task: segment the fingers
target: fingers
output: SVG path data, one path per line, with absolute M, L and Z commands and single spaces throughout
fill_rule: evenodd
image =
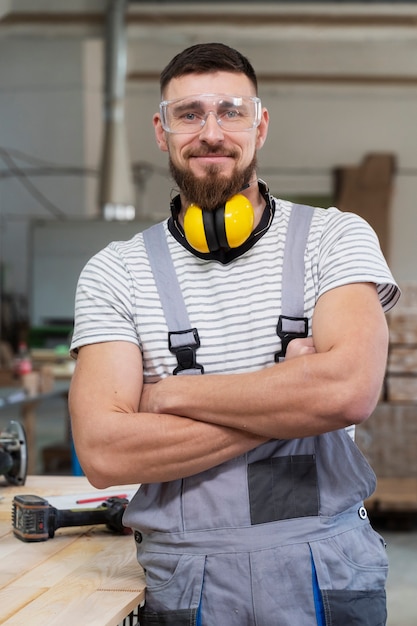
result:
M 314 345 L 313 337 L 309 337 L 305 338 L 300 338 L 294 339 L 288 344 L 286 356 L 287 359 L 295 358 L 299 356 L 307 355 L 316 353 Z

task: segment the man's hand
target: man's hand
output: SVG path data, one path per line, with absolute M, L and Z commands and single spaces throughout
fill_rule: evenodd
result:
M 162 379 L 162 380 L 156 383 L 150 384 L 144 384 L 142 388 L 142 392 L 140 400 L 139 413 L 153 413 L 158 411 L 152 410 L 153 403 L 152 402 L 152 393 L 155 393 L 157 390 L 157 386 L 162 383 L 166 379 Z
M 303 356 L 316 353 L 314 344 L 313 337 L 309 337 L 305 338 L 301 338 L 293 339 L 288 345 L 286 355 L 286 359 L 294 358 L 299 356 Z

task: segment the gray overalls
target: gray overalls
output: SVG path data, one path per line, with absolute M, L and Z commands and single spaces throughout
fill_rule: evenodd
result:
M 124 523 L 134 529 L 138 558 L 146 573 L 146 603 L 141 612 L 140 626 L 384 626 L 386 622 L 385 584 L 387 572 L 387 560 L 383 539 L 371 528 L 363 502 L 375 489 L 375 475 L 347 432 L 340 430 L 313 437 L 288 440 L 272 440 L 241 456 L 197 475 L 167 483 L 143 485 L 125 512 Z M 162 229 L 158 224 L 144 233 L 147 250 L 170 332 L 170 348 L 177 356 L 176 374 L 201 374 L 204 367 L 197 362 L 198 332 L 190 326 Z M 304 276 L 303 253 L 311 217 L 311 208 L 297 205 L 292 212 L 286 242 L 283 276 L 283 315 L 279 317 L 278 332 L 282 340 L 282 352 L 276 355 L 276 361 L 283 359 L 288 341 L 297 336 L 306 336 L 308 326 L 304 317 Z

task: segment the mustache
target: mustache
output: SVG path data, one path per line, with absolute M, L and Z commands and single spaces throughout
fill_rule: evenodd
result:
M 184 151 L 184 158 L 201 157 L 210 156 L 214 155 L 219 156 L 223 156 L 233 158 L 237 158 L 238 155 L 236 151 L 232 150 L 226 150 L 220 146 L 216 147 L 202 146 L 197 149 L 188 149 Z

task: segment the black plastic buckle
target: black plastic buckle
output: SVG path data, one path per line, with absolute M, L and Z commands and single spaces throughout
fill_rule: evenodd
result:
M 279 360 L 285 358 L 287 347 L 291 340 L 298 338 L 304 338 L 308 336 L 308 318 L 304 317 L 295 317 L 280 315 L 279 317 L 276 331 L 281 340 L 281 351 L 276 353 L 275 354 L 275 362 L 279 362 Z
M 181 331 L 170 331 L 168 334 L 169 351 L 177 357 L 178 366 L 173 370 L 173 375 L 177 375 L 186 370 L 193 374 L 204 374 L 204 367 L 196 362 L 196 351 L 200 346 L 200 342 L 198 332 L 196 328 L 187 330 Z M 187 342 L 186 344 L 183 340 L 185 335 L 189 336 L 185 338 Z

